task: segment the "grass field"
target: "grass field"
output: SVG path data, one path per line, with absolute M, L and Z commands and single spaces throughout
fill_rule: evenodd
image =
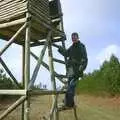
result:
M 78 95 L 75 100 L 76 100 L 77 108 L 77 112 L 79 120 L 120 120 L 120 97 L 116 97 L 112 98 L 108 97 L 98 97 L 87 95 Z M 30 120 L 43 120 L 40 118 L 44 115 L 48 115 L 50 109 L 52 98 L 51 100 L 51 96 L 41 96 L 37 97 L 32 97 L 31 100 L 32 101 L 31 103 Z M 60 113 L 60 120 L 74 120 L 74 117 L 73 110 L 69 110 L 61 112 Z M 8 116 L 5 120 L 21 120 L 21 111 L 20 107 L 18 108 Z M 0 108 L 0 113 L 2 113 L 4 109 L 8 106 L 9 106 L 10 102 L 10 101 L 2 102 L 1 101 Z

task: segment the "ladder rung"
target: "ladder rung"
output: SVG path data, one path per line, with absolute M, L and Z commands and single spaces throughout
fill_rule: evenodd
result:
M 51 95 L 62 94 L 66 93 L 66 90 L 59 91 L 47 90 L 30 90 L 29 93 L 29 95 Z
M 59 48 L 59 45 L 58 45 L 54 43 L 52 45 L 57 48 Z
M 63 106 L 58 107 L 58 111 L 61 111 L 74 109 L 75 110 L 76 109 L 76 105 L 72 106 L 74 107 L 66 107 L 68 106 L 61 107 Z
M 53 61 L 64 64 L 66 63 L 62 60 L 58 60 L 60 59 L 53 58 Z
M 57 74 L 56 72 L 55 76 L 58 77 L 63 78 L 67 78 L 67 75 Z

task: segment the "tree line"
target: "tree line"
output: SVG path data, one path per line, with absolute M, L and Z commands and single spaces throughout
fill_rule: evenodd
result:
M 96 94 L 94 95 L 104 95 L 109 94 L 114 96 L 115 95 L 120 95 L 120 63 L 118 58 L 114 55 L 112 55 L 109 61 L 104 61 L 104 62 L 100 67 L 98 70 L 94 70 L 92 73 L 88 73 L 83 76 L 83 78 L 78 81 L 77 88 L 77 93 Z M 7 76 L 3 69 L 0 68 L 0 89 L 15 89 L 15 86 L 11 79 L 8 77 Z M 34 89 L 40 89 L 42 85 L 41 82 L 39 86 L 37 85 L 34 86 Z M 46 89 L 46 86 L 43 88 Z M 0 97 L 1 99 L 1 95 Z
M 108 94 L 113 96 L 116 95 L 120 95 L 120 62 L 118 58 L 114 55 L 111 56 L 109 61 L 104 61 L 103 63 L 98 70 L 95 70 L 91 73 L 85 74 L 83 78 L 80 80 L 79 81 L 77 85 L 77 93 L 96 94 L 94 95 L 104 95 Z

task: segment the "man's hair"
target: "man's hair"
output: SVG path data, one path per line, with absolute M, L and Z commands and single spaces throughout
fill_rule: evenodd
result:
M 79 39 L 79 36 L 77 32 L 73 32 L 72 35 L 73 37 L 74 35 L 77 36 Z

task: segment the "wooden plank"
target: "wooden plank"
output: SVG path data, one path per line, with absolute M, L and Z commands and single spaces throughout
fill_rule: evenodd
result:
M 41 4 L 42 6 L 46 6 L 46 8 L 49 4 L 49 0 L 28 0 L 32 2 L 32 3 L 37 2 L 37 4 Z
M 35 16 L 30 19 L 34 22 L 32 23 L 37 22 L 38 24 L 42 24 L 42 26 L 48 30 L 48 29 L 52 29 L 51 26 L 51 25 L 39 20 L 36 16 Z
M 47 19 L 43 17 L 38 13 L 34 10 L 32 11 L 35 11 L 30 13 L 35 17 L 41 22 L 43 22 L 47 24 L 50 24 L 50 19 L 47 18 Z
M 23 15 L 25 12 L 25 10 L 21 11 L 17 13 L 13 14 L 15 15 L 12 14 L 9 16 L 6 15 L 6 16 L 0 18 L 0 22 L 6 20 L 7 20 L 7 21 L 11 19 L 16 18 L 19 16 Z
M 38 19 L 40 19 L 40 21 L 44 21 L 46 23 L 50 24 L 50 20 L 49 17 L 47 17 L 44 15 L 38 12 L 40 11 L 36 10 L 38 9 L 30 8 L 30 13 Z
M 7 9 L 14 6 L 15 8 L 17 4 L 17 6 L 20 5 L 24 4 L 22 5 L 26 4 L 27 5 L 27 2 L 25 2 L 18 0 L 20 2 L 16 2 L 16 0 L 13 0 L 15 1 L 8 3 L 10 4 L 5 3 L 7 4 L 0 6 L 1 11 L 3 9 Z M 26 7 L 27 7 L 28 6 L 26 6 Z
M 48 4 L 44 5 L 43 2 L 39 2 L 38 0 L 36 1 L 29 2 L 31 7 L 33 7 L 33 6 L 37 8 L 39 10 L 44 13 L 49 14 L 49 5 Z
M 6 5 L 10 4 L 18 2 L 22 2 L 20 1 L 24 2 L 28 0 L 2 0 L 0 3 L 0 8 L 4 6 L 8 6 Z
M 3 13 L 0 13 L 0 17 L 3 17 L 7 15 L 11 15 L 12 13 L 12 15 L 17 12 L 17 14 L 22 11 L 24 10 L 25 12 L 26 10 L 25 6 L 17 6 L 19 7 L 14 7 L 14 9 L 10 8 L 11 9 L 7 9 L 1 12 Z
M 50 17 L 48 11 L 44 12 L 43 12 L 45 9 L 46 8 L 42 9 L 41 10 L 40 6 L 38 7 L 34 5 L 33 4 L 30 8 L 29 6 L 29 11 L 32 12 L 33 12 L 36 11 L 39 15 L 49 20 L 50 20 Z M 34 11 L 33 11 L 33 10 L 34 10 Z
M 10 6 L 9 7 L 10 2 L 8 5 L 4 6 L 2 6 L 3 8 L 3 10 L 0 6 L 0 21 L 4 21 L 5 20 L 14 18 L 20 16 L 25 12 L 27 11 L 27 2 L 24 3 L 23 1 L 24 1 L 26 0 L 22 0 L 22 1 L 21 3 L 21 0 L 13 0 Z M 15 1 L 19 1 L 18 3 Z
M 22 7 L 26 9 L 26 4 L 27 4 L 26 0 L 21 1 L 19 0 L 12 0 L 14 1 L 9 0 L 9 1 L 8 5 L 3 7 L 3 9 L 1 8 L 2 13 L 1 11 L 0 15 L 1 17 L 0 18 L 3 20 L 8 18 L 11 19 L 11 17 L 13 18 L 14 15 L 13 14 L 15 13 L 15 17 L 17 12 L 18 13 L 20 10 L 21 8 L 22 10 L 21 6 Z M 41 19 L 42 17 L 44 21 L 46 18 L 46 23 L 49 19 L 50 20 L 47 16 L 49 16 L 48 5 L 48 0 L 46 0 L 46 3 L 45 0 L 39 0 L 33 1 L 35 0 L 30 0 L 30 2 L 28 2 L 32 5 L 30 5 L 32 8 L 33 10 L 33 8 L 36 9 L 35 7 L 37 7 L 37 11 L 40 15 L 41 13 Z M 41 3 L 45 5 L 44 6 L 42 5 L 41 7 Z M 5 5 L 8 3 L 6 2 L 7 3 L 3 5 Z M 29 5 L 28 8 L 29 10 Z M 9 16 L 11 15 L 13 16 Z M 36 14 L 36 11 L 35 12 Z
M 22 5 L 18 4 L 16 5 L 11 6 L 8 8 L 0 9 L 1 13 L 0 11 L 0 16 L 5 16 L 3 15 L 13 13 L 17 11 L 18 11 L 18 12 L 24 9 L 25 11 L 27 9 L 26 4 L 20 4 Z

